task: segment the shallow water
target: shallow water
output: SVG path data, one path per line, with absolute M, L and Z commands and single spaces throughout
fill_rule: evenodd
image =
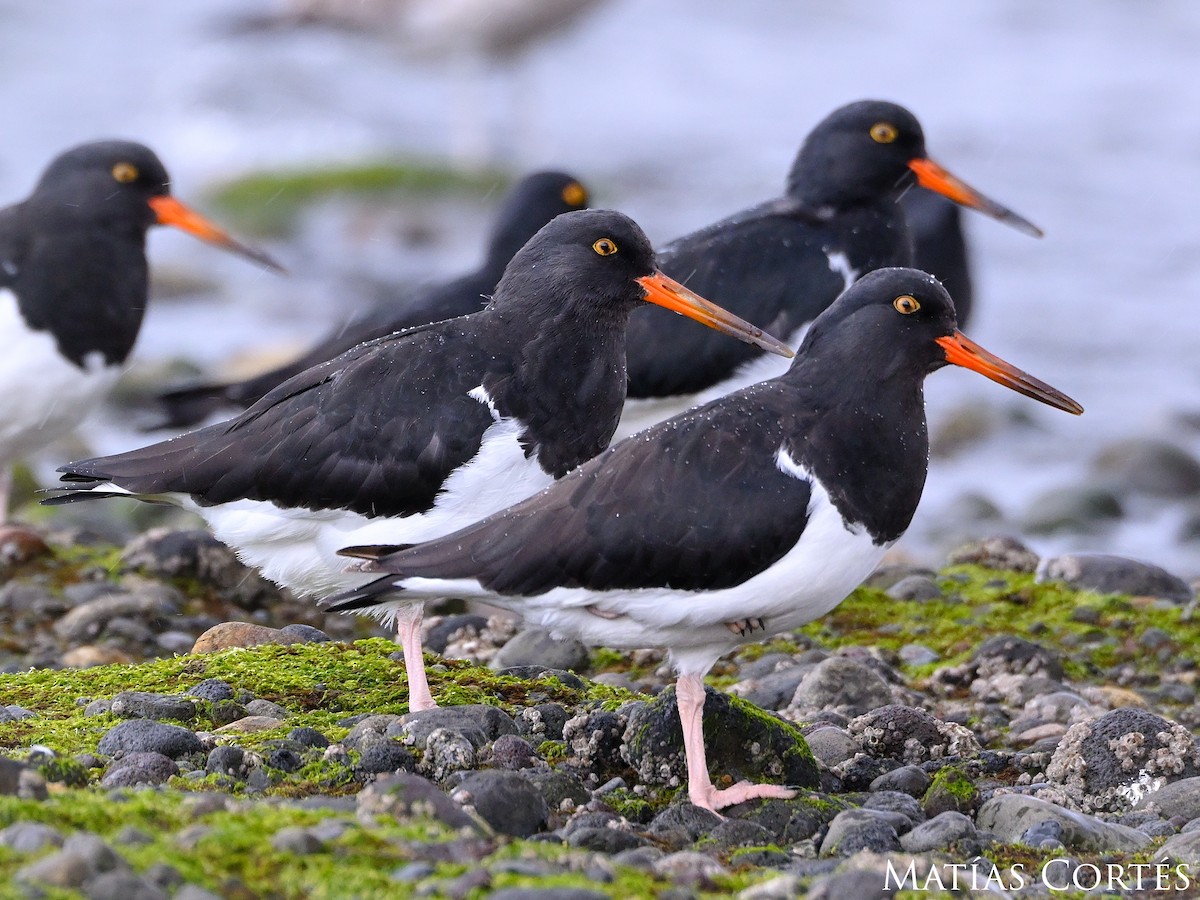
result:
M 1144 5 L 1111 0 L 1008 0 L 840 3 L 695 0 L 611 0 L 575 27 L 538 46 L 485 87 L 488 134 L 514 172 L 549 164 L 576 172 L 595 187 L 598 202 L 628 211 L 656 240 L 665 240 L 776 193 L 803 133 L 834 106 L 869 95 L 902 101 L 922 118 L 932 156 L 972 184 L 1041 225 L 1048 235 L 1040 242 L 975 215 L 968 222 L 976 264 L 977 313 L 968 331 L 978 342 L 1079 399 L 1088 410 L 1080 420 L 1040 407 L 960 369 L 936 374 L 928 384 L 932 428 L 963 405 L 1022 411 L 1033 427 L 1010 426 L 955 458 L 933 460 L 923 508 L 901 549 L 935 563 L 941 550 L 930 537 L 964 491 L 983 492 L 1013 517 L 1043 488 L 1081 481 L 1096 446 L 1134 435 L 1166 436 L 1200 453 L 1200 434 L 1179 423 L 1179 415 L 1200 409 L 1195 303 L 1200 302 L 1200 234 L 1194 209 L 1200 177 L 1200 5 L 1183 0 Z M 206 185 L 257 167 L 402 153 L 438 156 L 452 151 L 456 82 L 448 65 L 415 58 L 387 39 L 316 29 L 240 32 L 232 25 L 248 12 L 272 9 L 238 0 L 0 3 L 0 119 L 7 123 L 0 159 L 0 198 L 22 196 L 50 156 L 77 141 L 115 135 L 142 139 L 163 155 L 183 199 L 198 197 Z M 154 233 L 150 254 L 158 266 L 201 269 L 221 285 L 218 297 L 153 306 L 137 353 L 142 361 L 182 354 L 210 363 L 265 340 L 302 340 L 319 332 L 353 291 L 340 285 L 346 272 L 389 278 L 452 273 L 474 264 L 485 217 L 453 205 L 369 220 L 337 212 L 309 222 L 297 243 L 270 247 L 294 272 L 286 282 L 172 234 Z M 1140 555 L 1189 576 L 1200 574 L 1200 548 L 1173 539 L 1185 507 L 1148 504 L 1112 534 L 1073 541 L 1030 541 L 1042 553 L 1073 545 Z M 110 422 L 89 426 L 89 438 L 105 452 L 145 440 Z M 413 230 L 409 219 L 423 221 L 424 244 L 395 239 Z

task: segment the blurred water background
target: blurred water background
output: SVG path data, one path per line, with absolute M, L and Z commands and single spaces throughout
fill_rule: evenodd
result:
M 1026 527 L 1041 495 L 1052 489 L 1104 484 L 1091 463 L 1100 449 L 1127 438 L 1163 438 L 1200 456 L 1200 224 L 1200 4 L 1182 0 L 1137 5 L 1119 0 L 928 0 L 924 2 L 779 0 L 609 0 L 511 60 L 484 66 L 485 80 L 464 78 L 462 63 L 414 49 L 388 32 L 293 25 L 267 0 L 47 0 L 37 3 L 3 0 L 0 4 L 0 197 L 6 203 L 25 195 L 49 158 L 76 142 L 115 135 L 144 141 L 161 154 L 181 198 L 221 218 L 206 198 L 221 183 L 250 172 L 406 157 L 448 163 L 464 149 L 464 110 L 474 110 L 473 146 L 514 177 L 537 167 L 565 168 L 592 186 L 596 204 L 625 210 L 659 243 L 780 192 L 787 169 L 807 129 L 837 105 L 869 96 L 902 102 L 921 118 L 932 156 L 963 178 L 1046 229 L 1040 242 L 974 214 L 967 217 L 976 279 L 976 311 L 967 331 L 976 341 L 1079 399 L 1088 410 L 1080 420 L 1037 406 L 961 369 L 938 373 L 927 384 L 936 449 L 922 509 L 900 548 L 915 560 L 938 564 L 946 547 L 973 533 L 1020 532 L 1041 553 L 1070 548 L 1121 552 L 1200 576 L 1200 538 L 1191 535 L 1200 500 L 1119 494 L 1125 515 L 1105 528 L 1033 534 Z M 266 346 L 298 347 L 371 298 L 378 285 L 456 274 L 477 262 L 495 196 L 460 193 L 371 205 L 328 200 L 303 211 L 294 231 L 262 241 L 292 272 L 283 280 L 162 228 L 151 234 L 150 255 L 159 288 L 136 352 L 139 368 L 182 357 L 213 368 Z M 82 434 L 93 451 L 110 453 L 148 440 L 112 411 L 86 424 Z

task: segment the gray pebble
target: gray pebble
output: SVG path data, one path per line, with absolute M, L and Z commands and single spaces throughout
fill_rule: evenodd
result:
M 585 671 L 590 663 L 590 651 L 585 645 L 574 639 L 561 640 L 551 636 L 550 632 L 540 629 L 523 629 L 498 650 L 488 664 L 494 670 L 515 666 L 536 665 L 571 671 Z
M 430 815 L 452 828 L 469 827 L 478 831 L 475 821 L 447 796 L 426 779 L 408 773 L 400 773 L 381 776 L 357 794 L 357 816 L 364 825 L 371 825 L 377 815 L 384 815 L 403 820 L 415 815 Z
M 410 751 L 396 741 L 390 739 L 385 742 L 372 745 L 362 753 L 357 767 L 360 771 L 371 774 L 402 771 L 413 772 L 418 762 Z
M 1029 828 L 1044 819 L 1056 819 L 1061 825 L 1061 841 L 1068 848 L 1081 851 L 1110 852 L 1137 851 L 1148 845 L 1151 839 L 1137 830 L 1113 823 L 1105 822 L 1093 816 L 1072 811 L 1038 798 L 1015 794 L 1000 794 L 986 801 L 980 808 L 976 816 L 976 828 L 991 832 L 1000 840 L 1010 842 L 1019 841 Z
M 281 705 L 262 699 L 255 699 L 245 704 L 245 709 L 248 714 L 258 716 L 264 716 L 282 720 L 286 720 L 290 715 L 289 711 Z
M 1179 603 L 1189 603 L 1195 595 L 1188 583 L 1158 566 L 1124 557 L 1104 554 L 1070 554 L 1044 559 L 1038 568 L 1037 581 L 1061 581 L 1073 588 L 1105 593 L 1156 597 Z
M 830 822 L 828 830 L 819 850 L 821 856 L 848 856 L 863 850 L 879 853 L 885 853 L 900 849 L 897 822 L 902 821 L 907 824 L 907 819 L 902 815 L 859 809 L 852 809 L 841 812 Z
M 206 679 L 183 693 L 187 696 L 194 697 L 211 702 L 235 699 L 234 689 L 227 682 L 217 679 Z
M 900 838 L 900 845 L 906 851 L 912 853 L 921 853 L 947 849 L 956 843 L 976 836 L 976 828 L 971 819 L 967 816 L 955 811 L 946 811 L 922 823 Z
M 179 768 L 171 758 L 156 752 L 144 751 L 126 754 L 114 761 L 101 780 L 101 786 L 109 789 L 127 787 L 139 784 L 164 784 L 172 777 L 179 774 Z
M 88 880 L 84 887 L 83 892 L 88 900 L 167 900 L 168 895 L 164 890 L 132 872 L 114 871 L 104 873 Z
M 822 725 L 812 729 L 804 735 L 810 750 L 821 763 L 830 768 L 852 758 L 859 750 L 858 744 L 844 729 L 831 725 Z
M 915 765 L 905 765 L 878 776 L 870 785 L 870 791 L 899 791 L 916 798 L 923 797 L 932 780 L 930 776 L 921 768 Z
M 932 578 L 922 575 L 911 575 L 902 579 L 887 589 L 886 593 L 889 598 L 901 601 L 925 601 L 943 598 L 942 590 Z
M 35 853 L 51 846 L 62 847 L 64 838 L 56 829 L 46 824 L 34 822 L 16 822 L 0 831 L 0 845 L 6 846 L 18 853 Z
M 574 830 L 567 841 L 569 847 L 610 855 L 637 848 L 646 845 L 646 840 L 632 832 L 606 827 L 591 827 Z
M 271 836 L 270 843 L 272 848 L 278 851 L 302 856 L 320 852 L 324 849 L 324 842 L 312 833 L 310 829 L 296 826 L 282 827 Z
M 136 691 L 126 691 L 117 694 L 112 700 L 110 711 L 120 718 L 139 718 L 157 720 L 168 719 L 182 721 L 190 721 L 196 717 L 196 702 L 174 696 Z
M 194 732 L 180 726 L 165 724 L 146 719 L 131 719 L 114 726 L 99 740 L 98 751 L 102 754 L 113 757 L 123 754 L 146 751 L 160 753 L 173 759 L 193 752 L 203 752 L 205 748 Z
M 230 777 L 241 779 L 247 775 L 247 767 L 245 763 L 245 753 L 242 748 L 230 745 L 223 745 L 215 748 L 208 755 L 205 768 L 208 773 L 224 775 Z
M 838 656 L 823 660 L 809 670 L 797 688 L 791 705 L 801 710 L 832 708 L 858 715 L 893 702 L 890 688 L 873 669 L 845 657 Z
M 537 787 L 515 772 L 495 770 L 486 770 L 473 773 L 463 780 L 452 796 L 455 801 L 472 807 L 495 831 L 518 837 L 526 837 L 537 832 L 545 825 L 549 812 L 546 803 Z

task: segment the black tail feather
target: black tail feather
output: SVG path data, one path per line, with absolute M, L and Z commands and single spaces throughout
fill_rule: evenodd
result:
M 395 545 L 378 544 L 374 545 L 358 545 L 343 548 L 337 551 L 338 555 L 367 560 L 377 561 L 393 553 L 410 548 L 416 544 L 403 544 Z
M 347 612 L 365 609 L 379 605 L 387 595 L 397 593 L 403 590 L 395 585 L 396 576 L 386 576 L 370 582 L 363 586 L 336 594 L 322 601 L 320 605 L 328 611 L 337 612 Z

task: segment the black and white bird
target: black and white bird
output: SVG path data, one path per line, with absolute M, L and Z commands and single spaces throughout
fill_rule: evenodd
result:
M 857 278 L 876 268 L 912 265 L 914 246 L 899 199 L 917 184 L 1036 236 L 1042 233 L 1028 221 L 975 191 L 928 158 L 923 131 L 914 114 L 891 102 L 865 100 L 842 106 L 816 125 L 803 142 L 789 174 L 784 195 L 741 212 L 658 248 L 661 268 L 693 290 L 756 323 L 794 348 L 798 346 L 805 327 Z M 617 436 L 626 436 L 686 408 L 781 373 L 786 367 L 748 347 L 733 346 L 671 325 L 661 330 L 641 314 L 633 315 L 628 331 L 629 401 Z
M 1016 391 L 1074 414 L 1083 410 L 1075 401 L 980 348 L 957 330 L 953 303 L 936 279 L 915 269 L 891 268 L 864 275 L 813 323 L 789 371 L 661 423 L 616 445 L 539 494 L 460 531 L 417 546 L 349 548 L 343 553 L 369 560 L 364 570 L 390 573 L 372 584 L 331 600 L 330 608 L 391 616 L 399 604 L 447 593 L 516 610 L 531 624 L 592 644 L 620 648 L 666 647 L 679 676 L 677 688 L 691 803 L 714 810 L 755 797 L 788 795 L 782 786 L 743 783 L 718 791 L 707 769 L 701 725 L 705 674 L 721 655 L 743 644 L 792 630 L 830 611 L 874 569 L 887 549 L 904 533 L 918 505 L 927 472 L 928 442 L 923 393 L 924 377 L 949 363 L 970 368 Z
M 384 301 L 338 327 L 292 361 L 241 381 L 222 383 L 198 382 L 169 390 L 157 396 L 163 415 L 153 428 L 180 428 L 197 425 L 224 407 L 246 408 L 288 378 L 351 349 L 358 344 L 408 328 L 476 312 L 487 303 L 512 257 L 539 229 L 561 213 L 587 208 L 589 192 L 576 177 L 558 171 L 538 171 L 525 177 L 503 198 L 483 262 L 477 269 L 449 281 L 423 287 L 414 294 Z
M 45 170 L 30 197 L 0 211 L 0 340 L 5 348 L 0 360 L 0 523 L 7 517 L 10 464 L 72 430 L 112 390 L 135 343 L 147 304 L 146 231 L 155 224 L 171 225 L 276 270 L 280 267 L 264 254 L 234 241 L 229 235 L 170 195 L 170 178 L 156 155 L 144 146 L 123 140 L 82 144 L 61 154 Z
M 349 572 L 336 551 L 353 543 L 413 543 L 451 532 L 536 492 L 608 447 L 625 397 L 624 330 L 631 310 L 645 300 L 680 312 L 714 328 L 789 355 L 792 351 L 657 272 L 650 242 L 634 222 L 615 211 L 587 210 L 557 216 L 515 255 L 485 310 L 372 341 L 288 380 L 236 418 L 152 446 L 61 467 L 75 489 L 46 503 L 122 494 L 175 503 L 201 514 L 216 535 L 267 577 L 303 595 L 323 596 L 365 583 L 371 577 Z M 425 680 L 420 642 L 421 604 L 413 604 L 397 617 L 409 677 L 411 709 L 435 706 Z

